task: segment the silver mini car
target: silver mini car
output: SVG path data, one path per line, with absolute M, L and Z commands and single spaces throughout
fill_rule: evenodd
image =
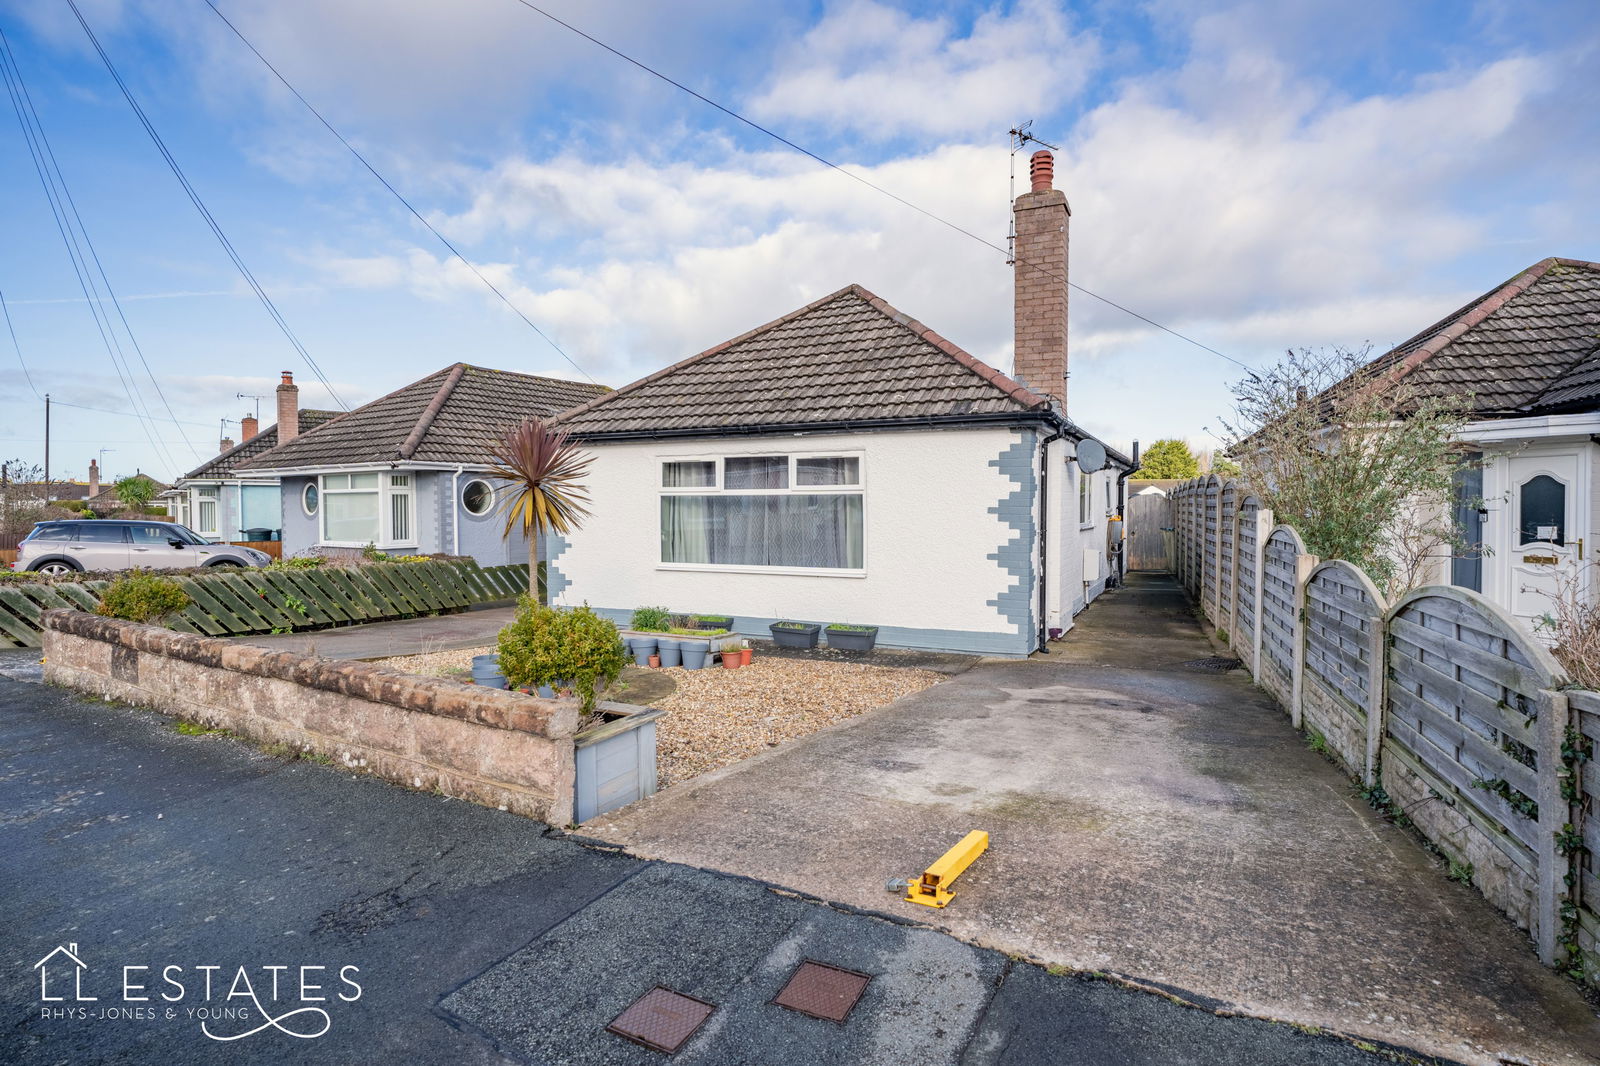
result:
M 56 575 L 77 571 L 111 571 L 135 568 L 176 569 L 209 566 L 262 566 L 273 560 L 269 555 L 255 549 L 234 545 L 212 543 L 182 525 L 165 522 L 113 519 L 48 521 L 39 523 L 19 545 L 18 557 L 12 568 Z

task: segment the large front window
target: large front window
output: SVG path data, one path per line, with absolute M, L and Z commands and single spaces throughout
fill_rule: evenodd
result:
M 864 511 L 862 465 L 860 456 L 763 455 L 663 461 L 662 465 L 660 511 L 661 564 L 850 571 L 864 570 Z
M 370 543 L 385 547 L 415 544 L 413 533 L 413 489 L 411 475 L 369 472 L 327 475 L 321 476 L 319 500 L 316 506 L 321 516 L 323 543 L 348 546 L 363 546 Z
M 198 532 L 206 536 L 213 537 L 218 536 L 218 489 L 210 487 L 195 489 L 195 523 Z

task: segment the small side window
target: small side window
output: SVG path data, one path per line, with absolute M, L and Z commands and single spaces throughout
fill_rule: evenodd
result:
M 462 506 L 471 515 L 480 516 L 489 512 L 494 502 L 494 489 L 484 480 L 471 480 L 462 488 Z
M 304 513 L 308 516 L 315 516 L 318 510 L 319 502 L 319 488 L 315 481 L 305 484 L 302 493 L 302 506 Z

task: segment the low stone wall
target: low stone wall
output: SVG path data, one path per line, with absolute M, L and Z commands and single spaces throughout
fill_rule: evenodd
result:
M 140 705 L 268 743 L 281 743 L 336 759 L 342 764 L 415 788 L 430 789 L 562 826 L 572 820 L 575 764 L 573 737 L 579 720 L 575 700 L 552 701 L 507 691 L 399 673 L 369 664 L 280 652 L 67 610 L 51 610 L 42 615 L 46 682 Z

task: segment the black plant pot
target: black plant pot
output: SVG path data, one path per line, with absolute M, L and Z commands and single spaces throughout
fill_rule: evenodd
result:
M 696 622 L 696 628 L 704 630 L 714 630 L 718 629 L 731 630 L 733 625 L 733 616 L 707 616 L 699 616 Z
M 826 631 L 828 646 L 833 649 L 846 651 L 867 652 L 874 648 L 879 627 L 871 627 L 866 629 L 850 630 L 841 630 L 830 628 Z
M 772 623 L 769 627 L 774 643 L 780 647 L 810 649 L 817 647 L 821 626 L 817 624 L 796 623 L 784 626 Z

